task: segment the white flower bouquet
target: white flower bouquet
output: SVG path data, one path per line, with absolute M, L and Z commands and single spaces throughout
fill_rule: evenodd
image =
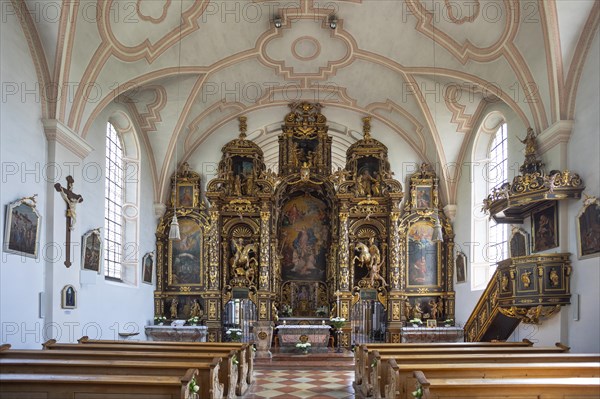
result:
M 334 329 L 339 330 L 345 325 L 346 319 L 341 317 L 334 317 L 330 319 L 331 324 Z
M 239 341 L 241 338 L 242 334 L 242 330 L 238 328 L 229 328 L 226 332 L 225 334 L 229 337 L 231 341 Z

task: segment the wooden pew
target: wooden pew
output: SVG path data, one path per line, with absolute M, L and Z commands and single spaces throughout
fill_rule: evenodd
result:
M 68 374 L 63 375 L 26 373 L 22 374 L 0 374 L 0 399 L 33 398 L 59 399 L 80 397 L 111 398 L 120 399 L 127 397 L 149 397 L 165 399 L 189 399 L 189 384 L 193 377 L 198 379 L 198 369 L 189 369 L 183 377 L 177 377 L 132 375 L 128 376 L 122 375 L 108 375 L 104 374 L 90 375 Z M 211 394 L 205 397 L 216 398 L 220 397 Z
M 247 344 L 239 344 L 221 348 L 213 346 L 191 345 L 184 346 L 166 345 L 142 345 L 132 344 L 127 341 L 117 341 L 117 343 L 80 344 L 58 343 L 53 338 L 43 344 L 43 348 L 47 350 L 79 350 L 110 351 L 121 350 L 128 351 L 161 352 L 209 354 L 209 358 L 218 354 L 222 357 L 227 359 L 226 365 L 220 369 L 220 379 L 225 382 L 227 398 L 232 398 L 236 395 L 243 395 L 248 388 L 247 379 L 248 369 L 246 351 L 249 349 Z
M 407 358 L 414 355 L 435 354 L 468 354 L 519 353 L 523 352 L 530 353 L 560 353 L 568 351 L 569 348 L 559 343 L 552 347 L 514 346 L 497 346 L 493 345 L 471 346 L 456 346 L 434 347 L 427 346 L 419 347 L 384 347 L 376 350 L 379 354 L 387 359 L 399 357 Z M 370 396 L 370 392 L 374 383 L 368 381 L 373 378 L 377 385 L 376 376 L 381 375 L 373 356 L 374 351 L 369 351 L 370 346 L 365 345 L 360 348 L 362 352 L 359 358 L 359 364 L 356 368 L 355 372 L 357 378 L 354 384 L 355 390 L 360 391 L 366 396 Z
M 507 378 L 503 379 L 489 378 L 427 378 L 422 371 L 415 371 L 414 376 L 422 387 L 424 399 L 467 398 L 492 398 L 517 397 L 521 399 L 546 399 L 597 399 L 600 395 L 600 380 L 596 378 L 575 377 L 571 378 Z
M 533 346 L 533 342 L 527 339 L 524 339 L 519 342 L 458 342 L 446 343 L 442 342 L 430 343 L 373 343 L 365 344 L 355 347 L 354 353 L 355 363 L 355 384 L 361 384 L 362 380 L 362 373 L 366 365 L 366 357 L 362 354 L 367 354 L 369 350 L 392 348 L 447 348 L 486 347 L 529 347 Z
M 429 378 L 529 378 L 600 377 L 600 362 L 580 362 L 512 363 L 489 362 L 485 363 L 432 363 L 428 364 L 408 363 L 398 365 L 394 359 L 389 359 L 389 369 L 383 373 L 387 378 L 382 379 L 381 385 L 382 391 L 373 393 L 373 398 L 379 398 L 383 397 L 387 399 L 400 398 L 412 399 L 411 392 L 415 390 L 416 381 L 412 373 L 417 370 L 421 371 Z
M 253 373 L 254 367 L 254 348 L 252 344 L 232 342 L 184 342 L 162 341 L 139 341 L 99 340 L 91 339 L 87 336 L 83 336 L 77 341 L 81 344 L 111 345 L 112 344 L 141 346 L 145 348 L 150 347 L 157 347 L 161 346 L 178 347 L 209 348 L 232 349 L 238 349 L 244 353 L 246 357 L 240 357 L 240 376 L 239 381 L 242 381 L 242 375 L 246 375 L 244 378 L 249 387 L 254 381 Z M 243 373 L 245 369 L 247 372 Z
M 97 351 L 73 350 L 13 350 L 5 349 L 0 351 L 0 360 L 5 359 L 53 360 L 67 362 L 74 360 L 92 360 L 104 365 L 107 369 L 102 371 L 103 375 L 111 372 L 110 365 L 116 362 L 126 361 L 131 364 L 138 363 L 143 366 L 149 362 L 161 363 L 166 367 L 166 363 L 184 363 L 188 366 L 192 366 L 201 372 L 200 376 L 205 386 L 213 392 L 213 396 L 221 398 L 225 390 L 219 379 L 222 359 L 222 353 L 217 353 L 212 356 L 190 353 L 153 352 Z M 156 370 L 156 366 L 149 366 L 144 373 L 154 376 L 160 375 L 160 369 Z M 235 384 L 229 386 L 231 397 L 235 397 Z M 231 350 L 229 358 L 234 356 L 235 352 Z M 237 370 L 232 374 L 237 377 Z M 208 391 L 204 393 L 208 395 Z

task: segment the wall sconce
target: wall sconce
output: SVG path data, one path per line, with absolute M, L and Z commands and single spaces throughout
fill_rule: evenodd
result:
M 274 23 L 275 28 L 280 29 L 282 25 L 282 21 L 280 17 L 276 16 L 273 21 Z
M 337 18 L 333 13 L 329 18 L 329 25 L 331 29 L 336 29 L 337 25 Z

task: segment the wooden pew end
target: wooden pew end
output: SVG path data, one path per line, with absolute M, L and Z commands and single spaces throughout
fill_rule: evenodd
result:
M 49 348 L 48 347 L 53 345 L 57 343 L 58 342 L 54 339 L 50 339 L 48 340 L 42 344 L 42 348 L 45 350 Z

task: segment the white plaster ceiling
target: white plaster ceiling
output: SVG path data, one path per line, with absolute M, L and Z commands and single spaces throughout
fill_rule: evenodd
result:
M 18 12 L 42 83 L 72 88 L 72 94 L 44 108 L 45 117 L 59 119 L 85 138 L 98 115 L 110 102 L 119 101 L 125 106 L 149 153 L 156 201 L 164 199 L 175 158 L 187 160 L 208 176 L 211 172 L 202 165 L 219 161 L 221 145 L 237 136 L 237 116 L 247 115 L 250 137 L 263 147 L 267 162 L 277 161 L 276 137 L 289 102 L 303 100 L 322 102 L 333 135 L 333 162 L 343 163 L 346 147 L 359 137 L 362 116 L 373 115 L 373 135 L 390 147 L 391 162 L 399 174 L 407 161 L 460 162 L 490 99 L 507 103 L 524 125 L 542 131 L 559 120 L 572 118 L 578 76 L 598 23 L 600 5 L 595 0 L 326 0 L 229 0 L 45 1 L 25 0 L 28 12 Z M 456 182 L 445 174 L 441 187 L 445 202 L 455 202 Z M 335 13 L 338 28 L 330 30 L 328 18 Z M 278 15 L 284 25 L 277 30 L 272 21 Z

